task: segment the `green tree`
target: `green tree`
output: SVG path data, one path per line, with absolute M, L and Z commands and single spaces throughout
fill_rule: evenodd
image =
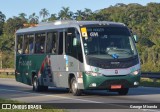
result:
M 69 7 L 62 7 L 62 8 L 58 14 L 59 18 L 63 20 L 70 19 L 72 19 L 73 13 L 74 12 L 70 11 Z
M 13 69 L 14 63 L 14 50 L 15 42 L 14 44 L 15 40 L 14 42 L 15 38 L 15 33 L 18 29 L 23 28 L 24 21 L 21 18 L 17 17 L 12 17 L 14 18 L 10 18 L 5 22 L 3 30 L 3 34 L 0 38 L 0 45 L 1 57 L 2 55 L 1 62 L 3 59 L 3 67 L 7 67 L 5 68 L 12 67 Z
M 27 22 L 28 21 L 26 17 L 27 15 L 24 13 L 20 13 L 19 15 L 19 19 L 20 18 L 25 22 Z
M 39 22 L 39 18 L 40 17 L 36 16 L 36 13 L 32 13 L 29 17 L 29 23 L 33 24 L 37 24 Z
M 3 31 L 3 27 L 5 20 L 6 16 L 0 11 L 0 34 L 1 36 Z
M 57 18 L 56 14 L 51 14 L 51 15 L 48 19 L 49 21 L 53 21 L 57 20 Z
M 76 20 L 83 20 L 84 16 L 84 12 L 81 10 L 77 10 L 76 14 L 75 12 Z
M 20 18 L 18 17 L 12 17 L 14 18 L 9 18 L 4 25 L 4 26 L 3 30 L 4 34 L 9 36 L 10 35 L 14 35 L 17 30 L 21 28 L 23 28 L 24 21 Z
M 49 16 L 49 13 L 47 9 L 45 8 L 41 9 L 41 11 L 39 12 L 40 18 L 42 16 L 43 17 L 43 21 L 44 21 L 48 20 L 45 18 Z
M 84 11 L 84 20 L 92 20 L 93 18 L 92 19 L 92 14 L 93 14 L 91 9 L 85 8 Z

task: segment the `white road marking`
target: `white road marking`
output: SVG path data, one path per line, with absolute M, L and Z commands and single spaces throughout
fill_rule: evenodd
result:
M 12 90 L 4 89 L 0 89 L 0 90 L 5 91 L 15 92 L 19 92 L 27 94 L 31 94 L 36 95 L 45 96 L 54 97 L 67 99 L 74 100 L 87 102 L 94 103 L 102 103 L 104 102 L 99 102 L 90 100 L 78 99 L 76 99 L 68 97 L 64 97 L 56 95 L 47 95 L 39 93 L 26 92 L 17 90 Z M 141 109 L 139 110 L 150 112 L 160 112 L 159 110 L 149 109 Z M 117 106 L 119 106 L 118 104 Z M 115 104 L 114 103 L 114 105 L 115 105 Z
M 6 91 L 19 92 L 29 94 L 39 95 L 44 96 L 54 97 L 67 99 L 74 100 L 87 102 L 94 103 L 102 103 L 104 102 L 99 102 L 90 100 L 78 99 L 74 98 L 66 97 L 55 95 L 47 95 L 39 93 L 26 92 L 17 90 L 12 90 L 4 89 L 0 89 L 1 90 Z
M 159 110 L 147 109 L 142 109 L 143 111 L 150 112 L 160 112 Z

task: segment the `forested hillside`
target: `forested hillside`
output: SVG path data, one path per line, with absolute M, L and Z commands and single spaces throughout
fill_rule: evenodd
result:
M 62 19 L 66 19 L 87 20 L 94 20 L 111 21 L 120 22 L 124 23 L 129 27 L 132 29 L 133 33 L 136 33 L 139 37 L 139 42 L 137 45 L 138 50 L 141 58 L 142 67 L 142 71 L 160 71 L 160 3 L 150 3 L 145 6 L 143 6 L 139 4 L 130 4 L 126 5 L 121 3 L 114 5 L 107 8 L 98 10 L 94 12 L 86 7 L 84 10 L 77 10 L 77 12 L 74 12 L 70 11 L 69 7 L 62 7 L 58 14 L 50 14 L 47 9 L 43 9 L 39 12 L 39 16 L 38 16 L 34 13 L 28 16 L 28 18 L 24 11 L 18 15 L 13 17 L 6 20 L 5 14 L 4 14 L 0 10 L 0 47 L 2 62 L 2 66 L 5 68 L 13 67 L 14 65 L 14 35 L 16 30 L 24 27 L 23 25 L 27 23 L 28 24 L 32 24 L 40 22 L 40 16 L 42 19 L 42 21 L 52 21 Z

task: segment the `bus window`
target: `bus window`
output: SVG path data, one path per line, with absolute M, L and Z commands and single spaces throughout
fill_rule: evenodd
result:
M 46 45 L 46 53 L 51 53 L 56 54 L 56 51 L 57 47 L 56 49 L 57 43 L 56 39 L 57 41 L 57 34 L 55 31 L 54 33 L 52 32 L 53 33 L 48 33 L 47 38 L 46 42 L 47 40 Z
M 77 47 L 73 45 L 73 39 L 76 38 L 75 32 L 75 28 L 69 28 L 67 34 L 65 42 L 66 47 L 65 45 L 65 50 L 66 54 L 71 56 L 76 57 L 77 56 L 75 51 L 77 51 L 76 48 Z
M 40 33 L 42 34 L 36 34 L 35 41 L 35 53 L 39 54 L 40 53 L 44 53 L 45 49 L 45 38 L 46 34 L 44 33 Z
M 76 37 L 78 42 L 77 43 L 77 52 L 78 60 L 83 63 L 83 58 L 82 49 L 81 45 L 80 36 L 79 32 L 76 30 Z
M 59 55 L 63 54 L 63 32 L 60 32 L 59 35 L 59 42 L 58 53 Z
M 67 34 L 65 41 L 65 52 L 66 54 L 71 56 L 77 59 L 82 62 L 83 62 L 82 51 L 80 41 L 80 35 L 78 31 L 74 28 L 69 28 Z M 73 42 L 74 38 L 76 38 L 77 42 L 77 43 L 76 47 L 74 44 L 74 40 Z
M 32 54 L 33 53 L 34 39 L 34 35 L 32 34 L 27 34 L 29 35 L 25 35 L 24 42 L 24 48 L 23 53 L 26 54 Z
M 17 35 L 17 52 L 18 54 L 22 54 L 22 50 L 23 42 L 23 35 L 19 35 L 18 37 Z

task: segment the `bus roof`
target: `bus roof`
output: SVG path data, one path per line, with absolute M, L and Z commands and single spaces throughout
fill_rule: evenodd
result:
M 41 23 L 34 27 L 25 28 L 17 30 L 16 33 L 18 34 L 23 33 L 34 32 L 47 30 L 58 29 L 72 27 L 83 26 L 88 25 L 92 25 L 96 24 L 95 25 L 97 24 L 102 25 L 121 26 L 126 26 L 122 23 L 113 22 L 105 21 L 84 21 L 68 20 L 58 20 L 54 22 L 45 22 Z

